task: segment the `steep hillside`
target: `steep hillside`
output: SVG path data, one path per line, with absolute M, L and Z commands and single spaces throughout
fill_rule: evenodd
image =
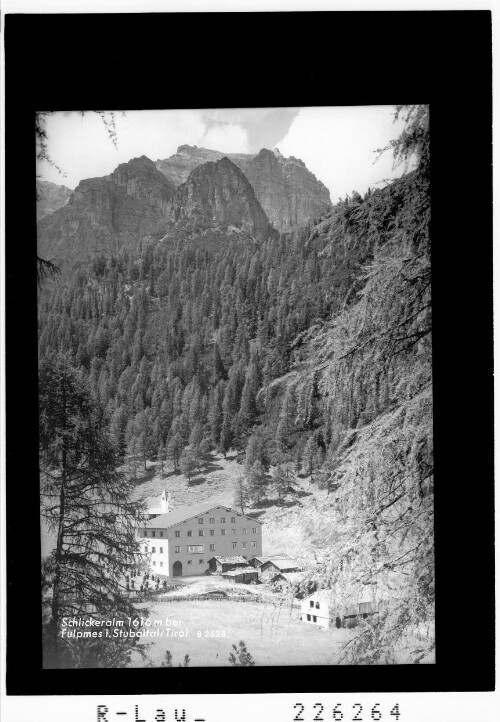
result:
M 143 156 L 120 165 L 110 176 L 82 180 L 66 205 L 40 221 L 38 227 L 38 252 L 42 257 L 58 260 L 68 257 L 73 262 L 89 258 L 100 252 L 116 253 L 122 250 L 139 250 L 143 240 L 163 226 L 169 218 L 175 188 L 156 168 L 152 161 Z

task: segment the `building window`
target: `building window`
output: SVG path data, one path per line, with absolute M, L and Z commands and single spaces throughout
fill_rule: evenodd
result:
M 152 547 L 152 553 L 155 553 L 156 552 L 156 548 L 154 547 Z
M 160 562 L 160 567 L 163 567 L 163 562 Z
M 188 560 L 187 563 L 188 565 L 192 565 L 192 560 Z
M 199 535 L 200 537 L 204 536 L 204 530 L 199 530 Z
M 252 548 L 256 548 L 256 546 L 257 546 L 255 541 L 252 541 L 251 544 Z
M 144 548 L 145 553 L 149 552 L 148 551 L 148 547 L 146 544 Z
M 243 533 L 246 534 L 248 530 L 246 529 L 248 528 L 243 528 Z
M 215 544 L 210 544 L 210 551 L 215 551 Z
M 198 518 L 198 524 L 203 524 L 203 518 Z
M 204 549 L 204 545 L 195 545 L 191 546 L 188 546 L 188 552 L 189 554 L 198 553 L 203 553 Z
M 232 531 L 233 534 L 236 534 L 237 530 L 238 529 L 233 528 Z
M 310 607 L 313 608 L 314 606 L 314 601 L 311 600 L 310 603 Z
M 316 624 L 317 620 L 317 617 L 313 615 L 312 619 L 314 623 L 315 622 Z
M 203 559 L 199 559 L 199 564 L 203 564 L 204 563 Z
M 209 521 L 210 524 L 215 524 L 215 518 L 210 518 Z
M 180 546 L 175 546 L 175 553 L 180 553 Z
M 179 531 L 175 531 L 175 537 L 178 538 L 181 536 L 181 532 Z
M 225 517 L 221 517 L 221 518 L 220 522 L 223 523 L 225 523 Z
M 214 536 L 215 534 L 215 530 L 211 529 L 210 532 L 210 536 Z
M 316 609 L 319 609 L 320 608 L 320 604 L 319 601 L 316 601 L 315 606 Z
M 231 517 L 231 523 L 235 523 L 236 522 L 236 518 L 235 517 Z
M 192 532 L 193 531 L 189 530 L 187 532 L 187 537 L 191 537 L 192 536 Z
M 162 537 L 163 539 L 164 533 L 162 532 L 160 532 L 160 537 Z
M 221 529 L 221 533 L 222 535 L 226 535 L 226 529 Z
M 309 621 L 310 623 L 311 619 L 311 615 L 309 614 L 305 615 L 307 616 L 307 621 Z
M 252 533 L 255 534 L 257 533 L 257 528 L 252 528 Z
M 156 566 L 156 562 L 154 560 L 152 563 L 153 566 Z
M 232 544 L 232 548 L 235 549 L 237 548 L 237 542 L 233 542 Z
M 162 555 L 163 551 L 163 547 L 160 547 L 159 551 Z

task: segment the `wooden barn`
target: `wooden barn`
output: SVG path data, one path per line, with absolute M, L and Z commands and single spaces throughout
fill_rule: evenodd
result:
M 282 557 L 271 557 L 259 567 L 259 574 L 264 579 L 271 580 L 277 575 L 301 571 L 297 562 L 287 557 Z
M 257 569 L 261 567 L 263 563 L 269 560 L 269 557 L 261 556 L 256 556 L 249 560 L 248 564 Z
M 215 556 L 208 560 L 209 570 L 211 572 L 219 574 L 230 571 L 236 568 L 244 567 L 248 567 L 248 561 L 241 556 Z
M 258 571 L 251 566 L 247 565 L 248 566 L 236 568 L 228 571 L 221 574 L 222 578 L 226 579 L 231 582 L 236 583 L 240 583 L 247 584 L 258 581 Z

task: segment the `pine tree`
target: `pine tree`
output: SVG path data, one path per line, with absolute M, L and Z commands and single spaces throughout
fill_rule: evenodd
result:
M 264 468 L 260 461 L 256 461 L 253 465 L 247 477 L 248 491 L 250 498 L 254 504 L 258 505 L 265 496 L 265 489 L 267 482 L 267 480 Z
M 244 473 L 240 472 L 235 476 L 234 483 L 234 493 L 233 502 L 236 508 L 240 509 L 242 514 L 245 514 L 245 510 L 248 504 L 249 498 L 248 488 L 247 481 L 246 477 Z
M 247 370 L 245 378 L 245 382 L 242 393 L 238 419 L 238 426 L 240 439 L 246 438 L 249 432 L 256 422 L 259 412 L 257 401 L 257 396 L 260 385 L 256 363 L 252 361 Z
M 238 646 L 233 643 L 232 647 L 234 651 L 230 653 L 229 659 L 231 666 L 255 666 L 255 662 L 246 647 L 245 641 L 241 640 Z
M 179 464 L 180 469 L 183 474 L 188 477 L 188 483 L 191 483 L 191 478 L 195 475 L 198 470 L 199 460 L 194 451 L 189 448 L 185 448 L 180 457 Z
M 62 617 L 80 615 L 96 618 L 134 616 L 136 611 L 124 591 L 122 575 L 140 564 L 140 549 L 135 537 L 135 523 L 143 517 L 142 505 L 129 501 L 132 486 L 125 476 L 116 471 L 119 461 L 108 430 L 102 410 L 93 399 L 87 385 L 65 356 L 54 360 L 46 360 L 41 363 L 39 377 L 41 499 L 43 520 L 56 535 L 56 545 L 52 559 L 52 597 L 45 627 L 45 661 L 50 666 L 65 666 L 70 656 L 67 642 L 61 636 Z
M 284 468 L 279 463 L 273 470 L 272 476 L 273 478 L 273 487 L 277 494 L 278 498 L 278 502 L 280 506 L 282 506 L 288 490 L 289 484 L 288 477 L 286 472 Z
M 293 436 L 295 429 L 296 401 L 295 392 L 292 386 L 288 386 L 284 395 L 281 408 L 279 421 L 276 430 L 275 440 L 277 449 L 281 454 L 286 455 L 293 446 Z
M 175 474 L 179 472 L 179 462 L 182 451 L 184 447 L 183 441 L 179 433 L 177 431 L 169 440 L 167 446 L 167 457 L 173 461 Z

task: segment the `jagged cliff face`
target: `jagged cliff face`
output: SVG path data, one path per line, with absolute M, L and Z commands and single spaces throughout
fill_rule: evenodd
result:
M 228 227 L 233 226 L 246 231 L 256 238 L 265 238 L 270 230 L 269 220 L 256 197 L 254 190 L 241 170 L 226 157 L 216 162 L 208 162 L 196 168 L 177 190 L 172 209 L 172 221 L 177 222 L 190 219 L 205 223 Z
M 69 188 L 63 185 L 59 185 L 46 181 L 36 180 L 37 204 L 37 221 L 64 206 L 67 202 L 73 191 Z
M 110 176 L 82 180 L 66 205 L 40 221 L 38 228 L 38 253 L 44 257 L 55 258 L 70 257 L 77 260 L 91 256 L 100 251 L 117 252 L 124 248 L 137 249 L 144 238 L 160 229 L 168 221 L 176 188 L 156 167 L 150 159 L 142 156 L 119 166 Z
M 309 171 L 303 162 L 292 157 L 288 158 L 283 157 L 276 148 L 273 152 L 263 148 L 257 155 L 241 154 L 226 154 L 229 159 L 243 171 L 255 191 L 255 195 L 272 224 L 280 231 L 287 231 L 294 225 L 305 220 L 318 218 L 332 208 L 328 189 Z M 222 152 L 184 145 L 179 147 L 177 153 L 166 159 L 157 161 L 156 166 L 176 186 L 186 181 L 190 173 L 197 167 L 207 162 L 216 162 L 225 156 Z

